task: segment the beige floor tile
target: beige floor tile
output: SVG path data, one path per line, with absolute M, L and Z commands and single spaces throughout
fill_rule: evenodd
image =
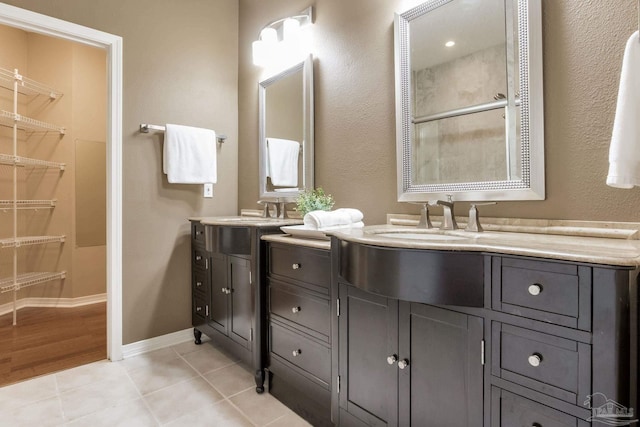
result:
M 225 400 L 218 403 L 200 408 L 197 412 L 193 412 L 182 417 L 166 425 L 168 427 L 213 427 L 255 427 L 242 413 L 232 406 L 229 402 Z
M 253 374 L 245 367 L 240 364 L 236 364 L 210 372 L 203 377 L 221 392 L 226 398 L 248 389 L 255 389 L 255 382 Z
M 56 380 L 54 375 L 48 375 L 0 388 L 0 412 L 9 411 L 19 407 L 57 395 L 57 389 Z
M 36 426 L 41 427 L 58 426 L 63 424 L 64 420 L 59 398 L 55 396 L 18 408 L 11 411 L 5 410 L 0 411 L 0 426 L 23 427 L 32 427 Z
M 268 393 L 257 394 L 254 389 L 250 389 L 234 396 L 229 399 L 232 403 L 238 407 L 244 415 L 248 417 L 253 423 L 259 426 L 264 426 L 273 421 L 287 414 L 289 409 Z
M 158 362 L 130 371 L 129 375 L 141 394 L 145 395 L 188 379 L 194 378 L 199 374 L 192 368 L 181 358 L 171 360 Z
M 73 389 L 64 392 L 60 394 L 60 398 L 65 419 L 68 421 L 74 420 L 81 417 L 121 403 L 137 399 L 141 396 L 138 391 L 129 378 L 106 378 L 101 380 Z
M 197 413 L 202 407 L 218 401 L 222 400 L 223 396 L 201 377 L 197 377 L 146 395 L 144 399 L 153 414 L 161 424 L 165 424 L 191 412 Z
M 115 363 L 105 360 L 70 369 L 55 374 L 59 392 L 63 392 L 75 388 L 107 378 L 120 378 L 124 381 L 129 379 L 123 367 L 120 363 Z
M 267 427 L 311 427 L 313 426 L 296 414 L 290 411 L 290 412 L 283 416 L 268 424 Z
M 200 350 L 188 353 L 182 356 L 189 364 L 201 374 L 205 374 L 214 370 L 228 366 L 236 362 L 235 360 L 212 346 L 212 345 L 203 343 Z
M 189 341 L 172 346 L 172 347 L 178 354 L 182 355 L 193 352 L 193 351 L 197 351 L 201 349 L 203 344 L 210 341 L 210 339 L 204 335 L 202 335 L 202 345 L 196 345 L 193 339 Z M 206 344 L 209 345 L 211 344 Z
M 66 424 L 69 427 L 154 427 L 159 425 L 141 398 L 133 401 L 123 403 L 115 406 L 109 407 Z
M 178 358 L 179 356 L 171 347 L 167 347 L 147 353 L 128 358 L 118 362 L 122 366 L 128 371 L 139 369 L 148 366 L 153 365 L 156 363 L 169 361 Z

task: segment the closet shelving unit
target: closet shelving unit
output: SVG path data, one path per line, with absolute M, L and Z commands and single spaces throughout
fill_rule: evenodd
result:
M 18 168 L 47 168 L 58 169 L 63 172 L 66 164 L 18 156 L 18 131 L 24 131 L 28 134 L 35 132 L 56 132 L 63 136 L 65 128 L 28 117 L 18 113 L 18 100 L 21 95 L 28 97 L 47 96 L 51 102 L 61 97 L 62 93 L 46 85 L 22 76 L 17 69 L 12 71 L 0 68 L 0 87 L 13 92 L 13 111 L 0 110 L 0 126 L 13 128 L 13 148 L 12 153 L 0 153 L 0 166 L 13 168 L 13 198 L 9 200 L 0 200 L 0 212 L 5 213 L 11 212 L 13 217 L 12 237 L 0 238 L 0 249 L 12 249 L 13 261 L 13 268 L 12 275 L 8 277 L 0 277 L 0 293 L 13 292 L 13 325 L 17 323 L 17 292 L 21 289 L 55 280 L 65 279 L 66 272 L 37 272 L 19 273 L 18 266 L 18 250 L 24 246 L 43 245 L 53 243 L 63 244 L 65 240 L 65 235 L 49 236 L 18 236 L 18 210 L 32 210 L 51 209 L 55 208 L 56 200 L 26 200 L 18 199 Z

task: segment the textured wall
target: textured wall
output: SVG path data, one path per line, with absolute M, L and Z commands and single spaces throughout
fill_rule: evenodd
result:
M 637 27 L 636 2 L 625 0 L 598 1 L 542 0 L 543 18 L 546 175 L 547 200 L 531 202 L 505 202 L 483 208 L 483 215 L 511 217 L 630 221 L 640 221 L 640 189 L 622 190 L 606 187 L 605 182 L 608 165 L 607 157 L 623 51 L 626 40 Z M 334 195 L 338 207 L 351 206 L 363 209 L 368 224 L 383 222 L 387 212 L 418 212 L 417 207 L 396 202 L 394 81 L 393 58 L 393 13 L 415 6 L 420 1 L 400 0 L 317 0 L 313 3 L 316 15 L 313 31 L 313 52 L 315 57 L 316 157 L 316 184 Z M 243 164 L 239 179 L 239 207 L 253 207 L 257 196 L 257 86 L 261 72 L 251 64 L 251 41 L 256 39 L 261 28 L 270 21 L 302 10 L 310 4 L 307 0 L 240 0 L 240 154 Z M 457 214 L 467 214 L 468 203 L 460 203 L 456 210 Z
M 237 92 L 237 62 L 238 3 L 234 0 L 66 0 L 4 0 L 9 4 L 118 35 L 123 36 L 124 56 L 123 187 L 123 340 L 125 344 L 172 332 L 190 327 L 190 233 L 187 218 L 193 216 L 231 214 L 237 212 Z M 202 199 L 202 186 L 169 184 L 161 169 L 162 134 L 153 133 L 145 135 L 138 132 L 139 123 L 175 123 L 212 128 L 228 135 L 228 140 L 218 152 L 218 184 L 214 186 L 214 199 Z

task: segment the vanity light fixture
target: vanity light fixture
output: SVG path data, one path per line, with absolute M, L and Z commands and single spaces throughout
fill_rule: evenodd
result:
M 304 26 L 311 24 L 313 20 L 312 8 L 311 6 L 298 14 L 290 17 L 279 19 L 268 24 L 261 31 L 258 39 L 252 43 L 252 52 L 254 65 L 265 67 L 295 62 L 298 62 L 309 53 L 304 47 L 302 41 L 302 30 Z
M 451 40 L 449 42 L 448 40 L 445 44 L 446 47 L 452 47 L 456 44 L 455 41 Z

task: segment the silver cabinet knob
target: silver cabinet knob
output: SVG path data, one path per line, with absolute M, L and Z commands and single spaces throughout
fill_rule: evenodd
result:
M 300 349 L 296 350 L 295 349 L 292 353 L 294 357 L 296 357 L 300 355 L 302 353 Z
M 297 263 L 293 263 L 295 264 L 292 264 L 292 269 L 295 270 L 296 270 L 301 268 L 301 264 Z
M 201 287 L 202 286 L 202 282 L 196 282 L 196 287 Z
M 195 259 L 197 260 L 195 261 L 199 261 L 203 258 L 199 255 L 196 255 Z
M 297 306 L 299 307 L 293 307 L 292 309 L 292 313 L 294 313 L 294 314 L 299 312 L 301 311 L 301 307 Z
M 198 312 L 202 311 L 202 307 L 196 307 L 196 312 Z
M 397 363 L 397 357 L 395 354 L 387 357 L 387 362 L 389 365 L 393 365 L 396 361 Z
M 538 367 L 541 363 L 542 359 L 542 356 L 539 354 L 535 353 L 527 358 L 530 365 L 534 367 Z
M 409 365 L 409 361 L 407 359 L 403 359 L 398 362 L 398 366 L 400 369 L 404 369 Z
M 542 291 L 543 290 L 542 285 L 541 285 L 537 283 L 533 284 L 528 287 L 528 291 L 530 295 L 535 296 L 539 295 Z

